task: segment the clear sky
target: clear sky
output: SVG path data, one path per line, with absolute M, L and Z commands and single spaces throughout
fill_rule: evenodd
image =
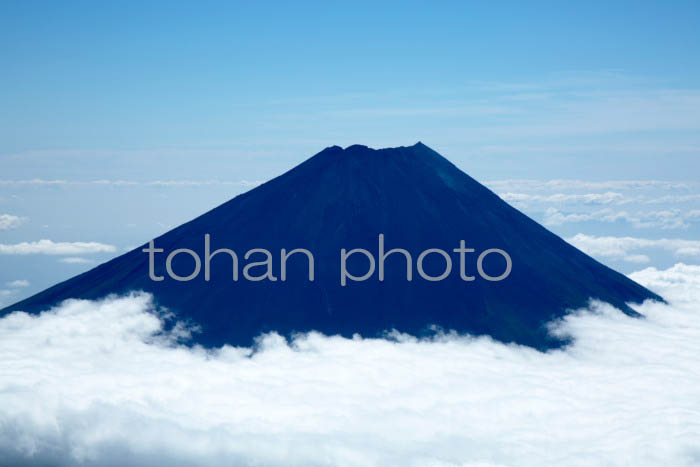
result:
M 496 191 L 562 236 L 589 235 L 696 241 L 699 233 L 700 109 L 700 2 L 355 2 L 342 4 L 333 2 L 65 2 L 5 1 L 0 3 L 0 212 L 0 269 L 0 301 L 8 302 L 86 269 L 116 252 L 65 255 L 41 253 L 17 254 L 16 244 L 48 239 L 54 242 L 100 242 L 120 252 L 197 215 L 251 186 L 281 173 L 329 145 L 367 144 L 374 147 L 408 145 L 422 140 L 482 182 L 493 182 Z M 647 252 L 625 250 L 597 256 L 623 270 L 643 265 Z M 650 262 L 678 260 L 675 247 L 655 244 L 665 255 Z M 669 185 L 599 184 L 619 180 L 677 182 Z M 24 279 L 31 284 L 17 291 L 6 283 Z M 515 179 L 538 180 L 527 186 L 503 182 Z M 576 180 L 565 184 L 546 184 L 553 179 Z

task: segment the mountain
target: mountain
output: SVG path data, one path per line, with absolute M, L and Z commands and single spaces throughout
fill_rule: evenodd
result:
M 154 275 L 164 277 L 160 282 L 149 279 L 149 254 L 143 252 L 145 245 L 0 311 L 1 315 L 17 309 L 36 313 L 69 298 L 97 299 L 108 294 L 142 290 L 153 293 L 157 303 L 201 327 L 195 341 L 205 346 L 250 345 L 261 332 L 276 331 L 282 334 L 315 330 L 328 334 L 378 336 L 391 329 L 422 336 L 435 327 L 546 349 L 562 344 L 547 334 L 546 323 L 586 304 L 591 297 L 607 302 L 632 315 L 636 314 L 626 303 L 662 298 L 588 256 L 515 209 L 421 142 L 413 146 L 374 150 L 365 146 L 329 147 L 284 174 L 156 238 L 153 244 L 166 252 L 154 255 Z M 378 279 L 378 270 L 365 281 L 340 281 L 340 249 L 366 248 L 378 260 L 378 234 L 384 234 L 385 249 L 404 248 L 412 257 L 412 281 L 407 280 L 407 259 L 399 252 L 386 257 L 383 282 Z M 204 240 L 208 233 L 212 249 L 229 248 L 238 255 L 238 280 L 233 281 L 233 259 L 225 253 L 212 257 L 209 282 L 202 271 L 190 281 L 173 280 L 168 273 L 165 257 L 177 249 L 189 249 L 205 259 Z M 427 281 L 417 272 L 417 257 L 426 249 L 443 249 L 451 256 L 452 270 L 442 281 Z M 272 253 L 272 273 L 277 280 L 246 280 L 242 268 L 265 257 L 259 252 L 243 258 L 247 251 L 261 247 Z M 434 251 L 423 257 L 423 273 L 434 278 L 446 270 L 446 258 Z M 285 282 L 280 279 L 280 251 L 304 248 L 314 255 L 314 281 L 309 281 L 309 260 L 303 252 L 291 256 L 287 262 Z M 181 278 L 195 271 L 195 260 L 188 252 L 174 255 L 170 269 Z M 369 271 L 369 258 L 357 253 L 348 257 L 347 270 L 357 277 Z M 483 275 L 478 273 L 477 259 L 484 251 L 496 249 L 506 252 L 512 264 L 508 276 L 498 281 L 484 279 L 505 274 L 508 264 L 504 254 L 488 252 L 481 261 Z M 464 274 L 474 280 L 462 279 L 457 249 L 461 240 L 474 251 L 464 255 Z M 267 270 L 263 265 L 249 267 L 248 276 L 260 276 Z

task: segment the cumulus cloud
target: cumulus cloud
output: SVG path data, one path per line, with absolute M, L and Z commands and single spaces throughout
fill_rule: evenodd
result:
M 112 245 L 104 244 L 96 242 L 56 242 L 46 239 L 33 242 L 23 242 L 16 244 L 0 244 L 0 254 L 24 255 L 31 254 L 62 255 L 73 255 L 95 253 L 108 253 L 115 252 L 117 248 Z
M 11 465 L 460 465 L 692 465 L 700 462 L 700 288 L 700 266 L 679 265 L 664 271 L 648 268 L 631 276 L 665 296 L 671 305 L 649 302 L 638 308 L 647 318 L 634 319 L 600 302 L 551 325 L 553 334 L 574 336 L 574 344 L 567 349 L 541 353 L 529 348 L 498 343 L 486 338 L 445 335 L 425 341 L 394 333 L 393 340 L 327 337 L 315 333 L 300 335 L 290 343 L 272 333 L 261 337 L 255 349 L 225 347 L 209 351 L 180 345 L 188 330 L 181 325 L 166 333 L 162 325 L 173 318 L 154 309 L 150 296 L 140 294 L 94 302 L 74 300 L 36 317 L 17 312 L 0 320 L 0 459 Z
M 16 216 L 7 214 L 0 214 L 0 230 L 10 230 L 15 229 L 19 227 L 26 222 L 26 218 Z
M 621 259 L 631 262 L 648 262 L 649 258 L 645 255 L 633 252 L 644 249 L 659 248 L 670 252 L 679 257 L 687 257 L 700 256 L 700 241 L 679 239 L 651 239 L 631 237 L 596 236 L 580 233 L 565 240 L 590 255 L 605 258 Z

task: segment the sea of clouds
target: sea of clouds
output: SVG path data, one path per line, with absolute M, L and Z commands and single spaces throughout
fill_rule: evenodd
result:
M 227 347 L 210 351 L 179 344 L 189 331 L 181 325 L 164 332 L 164 324 L 173 318 L 153 308 L 149 295 L 141 294 L 98 301 L 70 301 L 37 317 L 17 312 L 0 320 L 0 465 L 405 465 L 533 465 L 700 465 L 700 266 L 679 264 L 667 270 L 648 268 L 630 276 L 665 297 L 670 304 L 648 303 L 637 307 L 647 318 L 633 319 L 607 305 L 596 303 L 552 325 L 552 333 L 571 335 L 576 341 L 569 348 L 545 353 L 484 338 L 445 335 L 426 341 L 395 334 L 392 340 L 330 337 L 310 333 L 289 342 L 274 334 L 261 337 L 255 350 Z

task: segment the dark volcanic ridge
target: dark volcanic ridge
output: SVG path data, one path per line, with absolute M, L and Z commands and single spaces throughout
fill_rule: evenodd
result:
M 94 299 L 141 289 L 153 294 L 157 304 L 173 311 L 178 318 L 196 323 L 202 328 L 194 341 L 207 347 L 225 344 L 249 346 L 261 332 L 276 331 L 283 335 L 314 330 L 330 335 L 375 337 L 393 329 L 418 336 L 429 334 L 432 326 L 547 349 L 563 344 L 548 334 L 545 324 L 587 304 L 590 298 L 605 301 L 631 315 L 637 315 L 627 304 L 662 298 L 593 259 L 515 209 L 423 143 L 412 146 L 374 150 L 364 146 L 329 147 L 284 174 L 233 199 L 155 239 L 155 246 L 166 251 L 156 260 L 154 274 L 165 278 L 157 282 L 149 279 L 149 255 L 141 251 L 147 244 L 2 310 L 0 316 L 16 310 L 38 313 L 68 298 Z M 340 283 L 340 249 L 363 248 L 377 256 L 379 234 L 385 234 L 386 249 L 403 248 L 413 256 L 413 281 L 406 281 L 406 261 L 402 254 L 392 254 L 385 260 L 385 281 L 378 280 L 376 271 L 367 281 Z M 229 248 L 239 254 L 238 281 L 232 280 L 232 259 L 224 253 L 211 260 L 210 281 L 201 273 L 191 281 L 181 282 L 168 277 L 164 256 L 176 249 L 187 248 L 204 258 L 204 236 L 210 234 L 212 249 Z M 280 278 L 279 250 L 306 249 L 314 254 L 315 281 L 308 280 L 308 261 L 300 254 L 287 262 L 287 281 L 243 280 L 244 252 L 256 248 L 268 249 L 274 257 L 272 275 Z M 442 281 L 427 281 L 416 273 L 416 258 L 425 249 L 438 248 L 450 253 L 462 240 L 476 252 L 468 256 L 467 272 L 477 279 L 465 282 L 459 275 L 459 256 L 452 252 L 453 271 Z M 500 281 L 486 281 L 475 273 L 476 255 L 491 248 L 506 251 L 513 262 L 509 276 Z M 425 257 L 424 271 L 434 277 L 445 271 L 445 259 L 436 253 Z M 172 259 L 172 270 L 183 277 L 193 271 L 193 258 L 183 253 Z M 504 270 L 504 257 L 492 254 L 483 260 L 483 270 L 496 277 Z M 358 277 L 368 271 L 368 259 L 358 253 L 348 259 L 348 270 Z M 250 274 L 260 275 L 261 266 Z

